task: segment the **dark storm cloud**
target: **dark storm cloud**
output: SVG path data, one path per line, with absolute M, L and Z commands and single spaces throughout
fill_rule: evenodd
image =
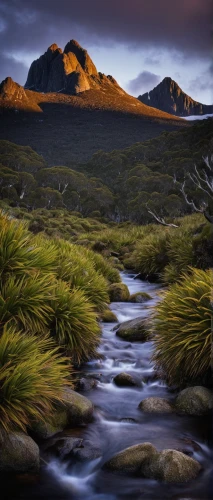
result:
M 196 92 L 205 91 L 213 88 L 213 64 L 211 64 L 207 70 L 206 71 L 206 72 L 199 75 L 194 79 L 193 79 L 189 82 L 188 89 L 189 92 Z M 212 96 L 213 98 L 213 93 Z
M 82 44 L 113 44 L 118 42 L 126 45 L 133 50 L 144 48 L 153 49 L 157 48 L 173 50 L 190 57 L 207 58 L 210 50 L 211 38 L 212 0 L 180 0 L 176 3 L 169 0 L 69 0 L 9 0 L 1 0 L 0 9 L 0 45 L 2 53 L 17 53 L 38 54 L 43 52 L 51 43 L 56 42 L 60 45 L 64 45 L 70 38 L 77 38 Z M 4 72 L 4 60 L 0 65 L 2 77 Z
M 136 78 L 129 81 L 128 86 L 128 90 L 133 93 L 138 93 L 142 94 L 153 89 L 160 81 L 161 80 L 160 76 L 155 74 L 148 71 L 142 71 Z

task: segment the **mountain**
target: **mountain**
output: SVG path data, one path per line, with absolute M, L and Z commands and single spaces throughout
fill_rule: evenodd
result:
M 33 62 L 30 68 L 25 86 L 26 89 L 35 90 L 41 92 L 56 92 L 67 93 L 72 95 L 76 95 L 82 92 L 92 89 L 100 89 L 105 84 L 112 86 L 119 92 L 124 93 L 115 80 L 111 77 L 98 72 L 93 62 L 85 49 L 84 49 L 74 40 L 70 40 L 66 45 L 63 52 L 54 42 L 41 57 Z
M 176 82 L 169 77 L 166 78 L 152 90 L 142 95 L 139 95 L 138 99 L 143 103 L 151 107 L 153 107 L 168 113 L 178 116 L 200 115 L 205 114 L 213 114 L 213 105 L 205 105 L 201 103 L 194 100 L 182 90 Z
M 155 137 L 165 130 L 171 131 L 181 127 L 190 127 L 184 120 L 144 104 L 124 91 L 112 76 L 98 72 L 87 51 L 74 40 L 70 40 L 66 45 L 63 51 L 55 43 L 50 46 L 47 51 L 31 64 L 25 86 L 21 86 L 8 77 L 0 85 L 0 114 L 3 118 L 0 122 L 0 139 L 5 139 L 23 145 L 30 145 L 36 152 L 40 154 L 51 164 L 70 164 L 87 160 L 98 150 L 109 151 L 126 147 L 136 142 L 145 140 Z

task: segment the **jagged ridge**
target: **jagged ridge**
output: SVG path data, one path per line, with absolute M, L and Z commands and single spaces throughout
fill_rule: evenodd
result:
M 50 46 L 46 52 L 31 64 L 26 83 L 24 88 L 41 92 L 61 92 L 75 95 L 91 89 L 100 87 L 103 83 L 113 85 L 118 91 L 123 92 L 120 88 L 115 80 L 111 77 L 98 72 L 87 51 L 80 46 L 75 40 L 70 40 L 66 45 L 63 52 L 55 43 Z
M 213 105 L 205 105 L 201 103 L 194 100 L 182 90 L 176 82 L 169 77 L 165 78 L 152 90 L 142 95 L 139 95 L 138 99 L 143 103 L 149 106 L 177 116 L 183 116 L 196 115 L 209 114 L 213 113 Z

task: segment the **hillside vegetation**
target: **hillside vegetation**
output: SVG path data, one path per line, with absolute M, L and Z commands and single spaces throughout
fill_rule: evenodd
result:
M 49 166 L 44 159 L 28 146 L 19 146 L 7 141 L 0 141 L 0 152 L 1 174 L 0 195 L 2 200 L 7 204 L 24 208 L 29 211 L 42 208 L 49 209 L 61 208 L 81 213 L 85 217 L 91 216 L 102 217 L 115 221 L 131 220 L 141 224 L 151 222 L 152 218 L 147 209 L 147 205 L 159 214 L 169 217 L 177 217 L 190 212 L 190 208 L 186 204 L 180 189 L 185 177 L 193 171 L 195 162 L 199 169 L 204 169 L 202 157 L 212 153 L 212 120 L 209 119 L 186 129 L 175 132 L 165 132 L 156 138 L 142 143 L 138 143 L 122 151 L 115 150 L 111 153 L 97 152 L 88 163 L 62 166 Z M 189 193 L 192 198 L 201 199 L 201 195 L 198 189 L 187 180 Z

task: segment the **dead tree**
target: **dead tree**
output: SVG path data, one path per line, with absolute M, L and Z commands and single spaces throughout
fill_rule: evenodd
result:
M 203 194 L 203 199 L 199 205 L 194 199 L 190 199 L 186 192 L 186 178 L 181 187 L 181 191 L 187 204 L 192 207 L 195 212 L 203 213 L 205 217 L 209 222 L 213 224 L 213 216 L 210 212 L 210 203 L 213 203 L 213 153 L 210 158 L 208 157 L 203 157 L 204 162 L 207 169 L 202 169 L 201 174 L 198 170 L 195 164 L 193 173 L 188 173 L 188 177 L 197 189 L 199 189 Z
M 213 154 L 209 157 L 207 156 L 202 158 L 204 162 L 207 169 L 202 169 L 201 174 L 198 170 L 196 164 L 194 167 L 194 173 L 187 173 L 187 177 L 193 184 L 193 185 L 203 193 L 203 199 L 199 205 L 195 200 L 189 198 L 188 194 L 186 192 L 186 178 L 182 185 L 180 190 L 184 197 L 185 201 L 188 205 L 192 207 L 193 211 L 197 212 L 202 213 L 209 222 L 213 225 L 213 216 L 210 212 L 210 206 L 211 200 L 213 203 Z M 167 223 L 163 217 L 161 217 L 149 208 L 148 203 L 146 204 L 148 212 L 158 223 L 162 225 L 176 228 L 180 226 L 172 223 Z M 176 182 L 176 177 L 174 177 L 174 182 Z

